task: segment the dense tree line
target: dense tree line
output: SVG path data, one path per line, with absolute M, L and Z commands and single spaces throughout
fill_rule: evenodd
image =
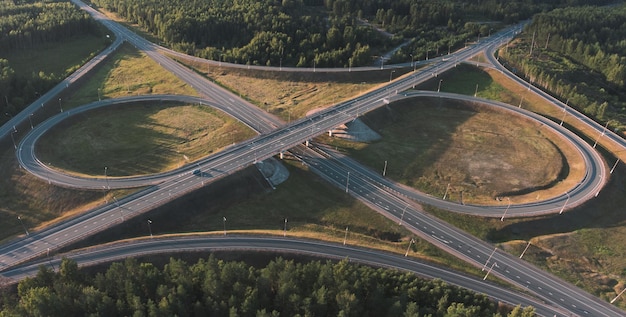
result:
M 93 3 L 106 9 L 117 13 L 126 19 L 143 26 L 162 40 L 179 50 L 206 58 L 234 62 L 277 66 L 286 64 L 313 67 L 314 65 L 340 67 L 351 63 L 357 65 L 369 62 L 370 50 L 369 45 L 381 45 L 385 40 L 370 28 L 356 24 L 354 19 L 330 19 L 318 10 L 296 0 L 236 0 L 210 0 L 206 1 L 188 0 L 94 0 Z
M 48 90 L 69 74 L 48 74 L 35 70 L 28 74 L 18 74 L 10 65 L 10 61 L 2 58 L 3 53 L 23 49 L 35 48 L 48 43 L 56 42 L 87 34 L 98 34 L 99 28 L 95 21 L 68 1 L 37 0 L 8 1 L 0 1 L 0 89 L 2 117 L 0 122 L 6 120 L 5 114 L 12 115 L 20 111 L 24 105 L 36 98 L 38 94 Z
M 469 39 L 482 34 L 486 36 L 495 25 L 469 22 L 476 18 L 507 23 L 530 17 L 534 13 L 560 6 L 590 3 L 591 0 L 512 1 L 494 0 L 468 0 L 430 1 L 402 0 L 395 1 L 381 0 L 261 0 L 93 0 L 93 3 L 144 27 L 175 49 L 201 57 L 244 64 L 269 65 L 293 65 L 303 67 L 344 67 L 370 65 L 375 56 L 406 39 L 415 40 L 392 60 L 406 62 L 412 54 L 415 59 L 426 55 L 429 48 L 435 52 L 459 47 Z M 396 35 L 390 39 L 371 27 L 370 23 Z M 609 0 L 601 0 L 593 3 L 600 4 Z
M 78 9 L 68 1 L 40 1 L 33 0 L 29 1 L 19 1 L 17 5 L 10 1 L 3 1 L 0 7 L 0 52 L 16 49 L 30 48 L 40 44 L 59 41 L 89 32 L 97 32 L 96 24 L 88 14 Z
M 296 263 L 278 258 L 262 268 L 255 268 L 240 262 L 225 262 L 211 256 L 192 265 L 172 258 L 161 270 L 151 263 L 139 263 L 131 258 L 122 263 L 114 263 L 104 272 L 91 277 L 81 272 L 74 261 L 64 259 L 57 274 L 42 266 L 37 276 L 20 282 L 14 295 L 4 294 L 1 316 L 221 316 L 451 316 L 500 316 L 494 303 L 485 296 L 457 287 L 448 285 L 439 280 L 424 280 L 412 274 L 351 264 L 345 260 L 337 263 L 313 261 L 305 264 Z M 517 307 L 506 316 L 514 317 L 534 317 L 534 309 Z
M 500 56 L 508 63 L 509 67 L 550 92 L 597 120 L 610 123 L 613 128 L 622 129 L 626 120 L 626 5 L 614 7 L 584 7 L 560 9 L 536 15 L 524 33 L 514 44 L 500 52 Z

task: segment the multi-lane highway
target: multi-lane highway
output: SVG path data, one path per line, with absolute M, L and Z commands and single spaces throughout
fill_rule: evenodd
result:
M 300 156 L 308 161 L 315 170 L 330 170 L 322 174 L 327 178 L 376 209 L 396 218 L 410 229 L 445 249 L 477 266 L 490 265 L 492 273 L 527 288 L 553 304 L 580 315 L 613 316 L 624 313 L 604 302 L 528 264 L 458 230 L 421 212 L 385 188 L 356 172 L 350 175 L 350 170 L 333 163 L 327 157 L 317 156 L 307 148 L 300 146 Z M 127 30 L 116 29 L 117 36 L 128 40 L 164 66 L 192 84 L 197 90 L 226 107 L 248 108 L 256 119 L 262 134 L 251 142 L 243 145 L 230 159 L 202 162 L 200 167 L 208 173 L 223 174 L 288 149 L 324 131 L 329 127 L 336 126 L 376 107 L 389 102 L 391 97 L 417 83 L 428 79 L 456 65 L 456 60 L 462 60 L 479 52 L 482 47 L 477 46 L 464 51 L 445 61 L 441 60 L 384 88 L 371 92 L 352 101 L 335 106 L 313 117 L 305 118 L 284 129 L 274 130 L 281 123 L 262 111 L 257 112 L 235 96 L 206 83 L 202 78 L 157 53 L 151 43 L 147 43 Z M 203 185 L 205 179 L 180 170 L 177 175 L 160 184 L 70 221 L 44 231 L 35 233 L 24 239 L 1 248 L 0 270 L 39 255 L 47 254 L 48 250 L 92 234 L 138 213 L 145 211 Z M 495 36 L 491 42 L 485 40 L 483 45 L 492 44 L 500 40 L 499 36 L 510 37 L 515 30 L 510 30 Z M 332 173 L 340 175 L 339 179 L 332 177 Z M 235 167 L 229 167 L 227 161 L 233 163 Z
M 393 268 L 413 272 L 423 277 L 430 278 L 438 278 L 448 283 L 469 289 L 514 306 L 521 305 L 535 307 L 538 314 L 542 316 L 551 316 L 564 313 L 537 299 L 519 293 L 481 279 L 418 261 L 409 257 L 352 246 L 316 241 L 286 238 L 282 238 L 227 235 L 223 236 L 167 237 L 126 242 L 83 250 L 66 255 L 82 266 L 122 260 L 126 258 L 156 254 L 170 254 L 182 252 L 245 251 L 252 251 L 283 252 L 316 256 L 338 259 L 348 259 L 353 262 L 376 266 Z M 36 274 L 40 265 L 58 268 L 62 257 L 40 259 L 27 265 L 10 270 L 3 273 L 6 278 L 16 280 Z
M 506 209 L 508 216 L 534 216 L 539 214 L 554 213 L 580 204 L 598 195 L 606 181 L 604 164 L 600 156 L 590 145 L 573 133 L 552 121 L 536 114 L 507 104 L 464 95 L 423 91 L 393 95 L 392 100 L 420 97 L 435 97 L 470 101 L 504 109 L 518 115 L 522 115 L 536 121 L 539 127 L 549 130 L 565 139 L 577 149 L 585 163 L 586 172 L 583 178 L 579 180 L 576 186 L 563 195 L 529 203 L 506 206 L 480 206 L 455 203 L 427 195 L 400 185 L 359 164 L 351 159 L 331 150 L 325 150 L 339 160 L 350 161 L 356 172 L 369 177 L 375 182 L 417 201 L 453 211 L 484 216 L 500 217 Z M 265 140 L 261 137 L 244 142 L 186 168 L 160 174 L 132 177 L 112 178 L 74 175 L 55 170 L 43 164 L 35 155 L 36 142 L 43 134 L 55 125 L 72 116 L 105 106 L 124 104 L 132 104 L 137 102 L 176 101 L 212 106 L 225 112 L 249 125 L 256 123 L 252 118 L 237 110 L 243 109 L 227 107 L 195 97 L 162 95 L 148 95 L 98 101 L 78 108 L 69 110 L 42 123 L 25 136 L 19 144 L 17 155 L 20 165 L 26 170 L 50 183 L 67 187 L 76 187 L 86 189 L 104 189 L 138 187 L 158 184 L 200 166 L 204 167 L 209 161 L 222 160 L 239 155 L 231 153 L 252 148 L 255 143 L 264 148 L 256 154 L 260 159 L 276 154 L 272 148 L 265 149 L 265 142 L 274 142 L 272 137 Z M 335 123 L 325 124 L 321 117 L 313 116 L 287 126 L 282 130 L 293 131 L 301 129 L 311 136 L 333 128 Z M 209 181 L 224 174 L 230 174 L 232 170 L 222 170 L 222 173 L 205 173 Z M 278 143 L 284 151 L 292 146 L 292 142 L 282 141 Z M 346 110 L 346 114 L 350 115 L 350 110 Z M 234 163 L 228 167 L 235 167 Z

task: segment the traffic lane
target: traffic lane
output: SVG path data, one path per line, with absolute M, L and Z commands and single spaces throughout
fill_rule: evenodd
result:
M 346 170 L 337 169 L 335 165 L 324 165 L 325 160 L 308 160 L 312 161 L 311 167 L 330 170 L 321 174 L 330 176 L 326 178 L 340 188 L 344 188 L 353 195 L 359 195 L 366 200 L 371 207 L 400 220 L 406 226 L 421 237 L 447 251 L 469 261 L 479 268 L 482 264 L 483 269 L 490 265 L 490 272 L 516 284 L 533 291 L 547 299 L 553 300 L 560 306 L 573 311 L 592 312 L 599 316 L 610 316 L 611 314 L 604 313 L 606 307 L 596 309 L 596 302 L 587 300 L 590 296 L 583 292 L 572 294 L 562 291 L 561 286 L 566 285 L 563 289 L 571 289 L 576 287 L 562 282 L 558 279 L 543 273 L 537 268 L 522 261 L 512 260 L 508 254 L 496 249 L 491 245 L 487 244 L 440 221 L 430 218 L 426 214 L 418 212 L 405 202 L 399 201 L 393 197 L 388 197 L 374 185 L 368 186 L 365 181 L 361 183 L 359 173 L 348 174 Z M 555 288 L 552 284 L 560 286 Z M 522 263 L 521 267 L 518 262 Z
M 244 251 L 287 252 L 297 254 L 305 254 L 327 258 L 342 259 L 347 258 L 351 261 L 373 266 L 385 267 L 408 271 L 427 278 L 438 278 L 448 283 L 479 292 L 512 305 L 535 306 L 539 315 L 550 316 L 561 313 L 555 308 L 550 307 L 535 299 L 513 292 L 494 284 L 483 281 L 477 278 L 394 254 L 355 247 L 322 242 L 287 238 L 282 239 L 278 238 L 237 236 L 233 237 L 229 236 L 225 237 L 159 238 L 122 243 L 63 255 L 76 261 L 81 266 L 85 266 L 120 260 L 130 257 L 135 257 L 144 255 L 181 252 Z M 61 260 L 58 256 L 53 258 L 46 258 L 27 266 L 21 267 L 2 273 L 3 276 L 16 280 L 36 274 L 40 264 L 58 268 Z

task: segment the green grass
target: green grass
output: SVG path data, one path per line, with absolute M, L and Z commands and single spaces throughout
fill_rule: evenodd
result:
M 308 171 L 306 167 L 295 161 L 284 161 L 290 173 L 289 178 L 273 190 L 268 188 L 267 183 L 253 167 L 212 184 L 198 191 L 171 202 L 146 214 L 130 220 L 73 247 L 83 247 L 126 238 L 145 237 L 149 231 L 147 219 L 152 220 L 151 228 L 154 235 L 184 232 L 203 232 L 212 231 L 222 235 L 224 227 L 223 217 L 227 217 L 226 228 L 228 234 L 234 234 L 238 230 L 248 230 L 283 234 L 284 221 L 287 217 L 287 235 L 329 240 L 340 242 L 345 238 L 345 228 L 348 227 L 347 244 L 375 247 L 403 254 L 406 250 L 409 240 L 414 236 L 403 227 L 372 210 L 354 198 Z M 425 258 L 469 272 L 477 272 L 478 270 L 445 253 L 421 239 L 414 237 L 417 242 L 412 245 L 411 255 Z
M 362 120 L 381 135 L 383 139 L 367 144 L 342 141 L 331 139 L 331 144 L 348 152 L 350 156 L 370 167 L 381 171 L 387 160 L 386 176 L 400 182 L 436 196 L 443 196 L 447 188 L 449 199 L 459 201 L 462 192 L 464 202 L 479 203 L 505 203 L 496 201 L 496 197 L 508 197 L 515 202 L 529 200 L 528 193 L 551 185 L 559 181 L 564 168 L 559 151 L 551 141 L 537 129 L 536 125 L 523 118 L 500 111 L 457 101 L 437 98 L 419 98 L 395 103 L 362 116 Z M 547 162 L 538 165 L 534 162 Z
M 75 92 L 63 99 L 63 107 L 68 109 L 102 99 L 144 94 L 172 94 L 197 95 L 195 90 L 170 73 L 144 54 L 139 52 L 129 44 L 125 43 L 111 56 L 109 60 L 98 68 Z
M 103 167 L 107 167 L 109 176 L 126 176 L 167 171 L 187 164 L 218 151 L 234 143 L 253 137 L 255 133 L 241 123 L 222 112 L 206 106 L 152 103 L 142 103 L 111 107 L 90 112 L 48 132 L 38 143 L 37 154 L 41 160 L 55 167 L 77 173 L 92 175 L 103 175 Z
M 89 35 L 81 37 L 74 38 L 61 42 L 55 43 L 51 43 L 30 49 L 14 50 L 2 53 L 0 57 L 8 60 L 10 65 L 16 73 L 25 74 L 37 73 L 42 72 L 46 74 L 53 74 L 58 77 L 62 78 L 75 70 L 81 65 L 95 55 L 108 44 L 105 38 Z

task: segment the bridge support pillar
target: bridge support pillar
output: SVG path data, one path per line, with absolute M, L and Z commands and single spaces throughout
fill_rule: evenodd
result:
M 281 160 L 284 159 L 284 153 L 282 150 L 279 154 Z
M 310 143 L 310 141 L 308 140 L 305 141 L 305 146 L 308 147 L 309 147 Z
M 332 130 L 329 130 L 328 132 L 328 136 L 332 137 L 333 135 L 332 134 Z

